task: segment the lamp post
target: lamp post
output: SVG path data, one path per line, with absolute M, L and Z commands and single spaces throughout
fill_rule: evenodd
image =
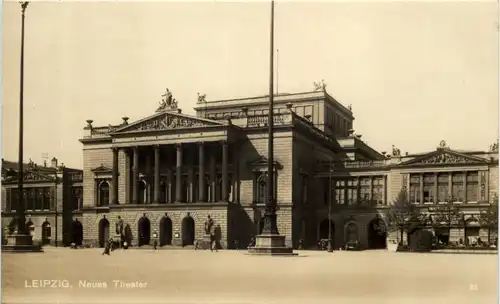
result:
M 275 197 L 274 152 L 274 136 L 273 132 L 274 124 L 274 51 L 274 0 L 271 4 L 270 43 L 270 55 L 269 92 L 268 127 L 268 150 L 267 187 L 267 200 L 264 215 L 264 226 L 261 234 L 256 237 L 256 242 L 255 247 L 249 247 L 249 253 L 271 255 L 293 255 L 293 249 L 286 247 L 285 236 L 280 236 L 277 226 L 277 205 Z
M 19 94 L 20 98 L 19 105 L 19 134 L 18 167 L 18 189 L 20 196 L 20 200 L 17 207 L 18 227 L 18 234 L 26 234 L 25 219 L 25 202 L 23 192 L 23 179 L 24 175 L 23 168 L 23 110 L 24 88 L 24 45 L 25 23 L 25 12 L 27 7 L 29 3 L 28 1 L 20 1 L 22 18 L 21 23 L 21 43 L 20 66 L 20 90 Z
M 329 209 L 328 218 L 329 222 L 328 239 L 328 252 L 333 252 L 332 239 L 332 214 L 331 216 L 332 210 L 332 179 L 333 167 L 333 163 L 330 159 L 329 168 L 329 197 L 328 195 L 329 203 Z

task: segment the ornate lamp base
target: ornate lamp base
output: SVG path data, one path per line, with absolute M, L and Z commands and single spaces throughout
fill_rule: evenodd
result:
M 29 235 L 19 234 L 15 234 L 7 236 L 7 245 L 2 246 L 2 252 L 16 252 L 20 253 L 39 252 L 43 252 L 41 247 L 33 244 L 32 236 L 28 234 Z
M 257 255 L 280 256 L 294 256 L 299 255 L 293 252 L 293 248 L 287 247 L 285 244 L 285 237 L 278 234 L 262 234 L 257 236 L 256 237 L 256 243 L 254 247 L 249 247 L 247 252 L 251 255 Z

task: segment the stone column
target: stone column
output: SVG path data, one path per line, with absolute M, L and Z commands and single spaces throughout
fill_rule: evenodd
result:
M 232 202 L 239 202 L 240 198 L 239 193 L 239 170 L 238 145 L 233 143 L 232 169 L 232 192 Z
M 182 145 L 177 143 L 176 148 L 176 186 L 175 201 L 177 202 L 181 202 L 183 198 L 182 183 Z
M 124 188 L 126 189 L 125 194 L 125 201 L 126 203 L 130 203 L 132 199 L 131 198 L 131 161 L 130 148 L 125 151 L 125 178 Z
M 382 203 L 383 205 L 387 205 L 387 175 L 384 175 L 382 181 L 383 190 L 382 193 Z
M 464 203 L 467 202 L 467 171 L 465 171 L 463 172 L 464 176 L 463 186 L 464 188 L 464 197 L 463 201 Z
M 167 185 L 168 191 L 166 199 L 167 202 L 169 203 L 173 202 L 174 198 L 172 194 L 174 188 L 173 187 L 173 174 L 172 169 L 170 166 L 167 170 Z
M 155 145 L 154 148 L 154 203 L 157 204 L 159 203 L 160 187 L 160 149 L 159 145 Z
M 186 199 L 187 202 L 195 202 L 195 176 L 194 167 L 191 165 L 190 164 L 188 171 L 188 179 L 189 187 L 188 196 Z
M 222 191 L 221 195 L 222 201 L 227 202 L 229 199 L 228 194 L 228 187 L 229 183 L 228 176 L 228 143 L 225 141 L 223 141 L 222 146 L 222 184 L 221 191 Z
M 420 204 L 423 204 L 424 202 L 424 177 L 423 173 L 420 173 L 420 184 L 419 188 L 420 194 Z
M 210 181 L 211 189 L 209 201 L 211 202 L 215 202 L 216 196 L 216 160 L 213 151 L 210 151 Z
M 138 177 L 139 171 L 138 173 L 139 167 L 139 158 L 138 147 L 133 147 L 133 155 L 132 176 L 132 202 L 133 204 L 137 204 L 139 200 L 138 199 L 139 194 L 138 187 Z
M 199 142 L 199 151 L 198 149 L 199 155 L 199 169 L 198 184 L 199 182 L 198 189 L 199 193 L 198 196 L 198 200 L 202 202 L 204 202 L 206 198 L 205 197 L 205 186 L 206 188 L 205 181 L 205 167 L 204 169 L 205 164 L 204 145 L 202 141 L 200 144 Z
M 434 183 L 434 187 L 435 193 L 434 203 L 438 203 L 439 201 L 438 184 L 438 178 L 439 176 L 437 172 L 435 173 L 434 174 L 435 179 Z
M 118 204 L 118 155 L 119 149 L 115 147 L 115 148 L 112 149 L 113 153 L 113 159 L 112 178 L 112 185 L 111 204 Z
M 452 172 L 449 172 L 448 175 L 448 198 L 452 198 L 453 194 L 452 187 L 452 174 L 453 176 Z M 454 197 L 453 200 L 455 199 Z
M 148 150 L 146 154 L 146 165 L 145 163 L 146 169 L 145 167 L 147 185 L 145 190 L 146 194 L 146 199 L 145 203 L 150 205 L 151 201 L 151 157 L 150 150 Z

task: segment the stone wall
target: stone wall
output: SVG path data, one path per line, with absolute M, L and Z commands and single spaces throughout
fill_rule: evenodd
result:
M 196 207 L 189 208 L 185 208 L 173 210 L 143 210 L 119 210 L 101 214 L 91 213 L 85 213 L 83 217 L 84 243 L 98 246 L 99 234 L 99 222 L 105 218 L 110 224 L 110 237 L 114 234 L 116 224 L 119 216 L 123 219 L 125 225 L 130 225 L 133 237 L 132 241 L 132 245 L 137 245 L 138 239 L 138 229 L 139 221 L 142 217 L 146 217 L 150 221 L 151 243 L 153 240 L 153 235 L 156 231 L 160 237 L 160 222 L 164 217 L 168 217 L 172 222 L 172 245 L 181 245 L 182 237 L 182 221 L 185 217 L 189 216 L 193 218 L 195 225 L 195 239 L 203 239 L 204 235 L 204 224 L 210 214 L 216 225 L 220 225 L 221 231 L 221 244 L 223 248 L 227 248 L 228 241 L 227 237 L 228 219 L 227 207 L 216 207 L 209 209 L 205 208 L 196 209 Z M 179 233 L 179 238 L 175 238 L 176 233 Z
M 95 206 L 95 193 L 94 174 L 91 170 L 98 167 L 102 164 L 107 167 L 112 168 L 112 160 L 113 156 L 110 144 L 86 144 L 83 150 L 83 203 L 84 207 L 91 207 Z

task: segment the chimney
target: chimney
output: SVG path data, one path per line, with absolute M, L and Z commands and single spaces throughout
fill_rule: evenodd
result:
M 47 167 L 47 162 L 48 161 L 44 160 L 44 167 Z
M 57 158 L 54 157 L 51 161 L 51 167 L 53 168 L 57 168 L 58 164 L 58 162 Z

